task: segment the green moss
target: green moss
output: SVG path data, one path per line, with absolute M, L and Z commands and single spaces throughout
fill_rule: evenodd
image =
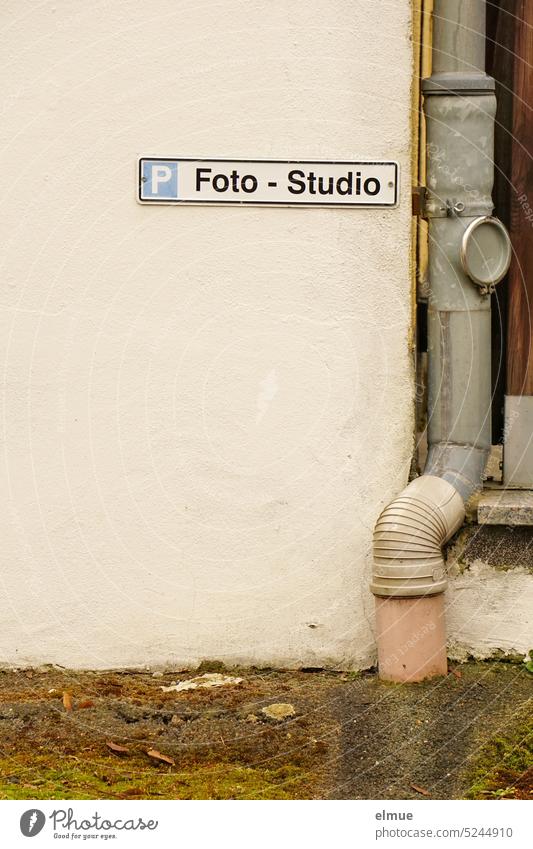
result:
M 362 672 L 360 671 L 355 670 L 351 670 L 347 672 L 343 676 L 345 680 L 351 681 L 359 679 L 362 677 Z
M 524 661 L 524 657 L 522 653 L 506 652 L 500 649 L 496 649 L 491 652 L 491 656 L 489 661 L 498 661 L 502 663 L 520 664 L 521 665 Z
M 279 799 L 312 798 L 310 790 L 314 783 L 314 776 L 292 765 L 286 765 L 277 769 L 257 769 L 229 763 L 212 766 L 196 766 L 182 771 L 179 767 L 164 769 L 126 759 L 69 757 L 65 756 L 59 758 L 39 756 L 25 762 L 21 759 L 0 759 L 0 799 L 252 799 Z
M 493 738 L 485 744 L 475 765 L 469 776 L 470 786 L 466 794 L 468 799 L 514 798 L 531 798 L 533 791 L 533 719 L 531 715 L 522 715 L 504 736 Z
M 195 674 L 216 673 L 223 673 L 227 672 L 228 667 L 222 661 L 215 659 L 204 659 L 198 666 Z

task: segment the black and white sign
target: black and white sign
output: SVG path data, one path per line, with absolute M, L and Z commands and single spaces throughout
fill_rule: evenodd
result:
M 285 161 L 170 158 L 143 157 L 139 161 L 139 178 L 138 199 L 141 203 L 178 204 L 208 204 L 360 207 L 392 207 L 396 205 L 398 192 L 398 165 L 394 162 L 369 162 Z

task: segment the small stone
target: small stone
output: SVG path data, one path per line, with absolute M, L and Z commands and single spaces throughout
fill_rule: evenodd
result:
M 260 713 L 262 707 L 264 702 L 256 701 L 250 701 L 242 703 L 236 707 L 236 714 L 240 720 L 247 720 L 250 715 L 256 715 Z
M 262 712 L 267 718 L 279 721 L 295 715 L 296 711 L 293 705 L 288 703 L 275 703 L 262 708 Z
M 197 719 L 202 716 L 202 711 L 192 710 L 188 705 L 178 704 L 173 707 L 172 715 L 176 716 L 186 722 Z
M 139 728 L 135 728 L 131 731 L 128 731 L 128 736 L 134 739 L 144 740 L 147 736 L 146 727 L 141 727 Z
M 159 678 L 163 677 L 163 673 L 160 671 L 156 671 L 152 673 L 152 678 Z
M 173 726 L 177 726 L 181 725 L 185 723 L 185 720 L 179 716 L 175 714 L 171 717 L 171 719 L 170 724 Z

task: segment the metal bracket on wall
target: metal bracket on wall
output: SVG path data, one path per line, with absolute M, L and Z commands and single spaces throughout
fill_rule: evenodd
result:
M 425 218 L 425 203 L 427 192 L 427 188 L 424 186 L 416 186 L 412 188 L 412 215 L 418 217 Z

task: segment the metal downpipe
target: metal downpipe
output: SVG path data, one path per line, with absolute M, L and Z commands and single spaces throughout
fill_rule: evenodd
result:
M 464 236 L 472 222 L 492 215 L 495 99 L 494 81 L 485 75 L 485 0 L 434 0 L 433 75 L 423 82 L 427 135 L 427 189 L 425 215 L 429 222 L 428 384 L 428 459 L 422 476 L 410 483 L 380 515 L 374 531 L 374 563 L 371 589 L 376 597 L 376 623 L 379 671 L 381 678 L 400 682 L 415 681 L 447 672 L 446 639 L 444 621 L 445 566 L 442 547 L 464 522 L 466 500 L 480 487 L 491 443 L 490 286 L 482 288 L 467 275 L 461 255 Z

